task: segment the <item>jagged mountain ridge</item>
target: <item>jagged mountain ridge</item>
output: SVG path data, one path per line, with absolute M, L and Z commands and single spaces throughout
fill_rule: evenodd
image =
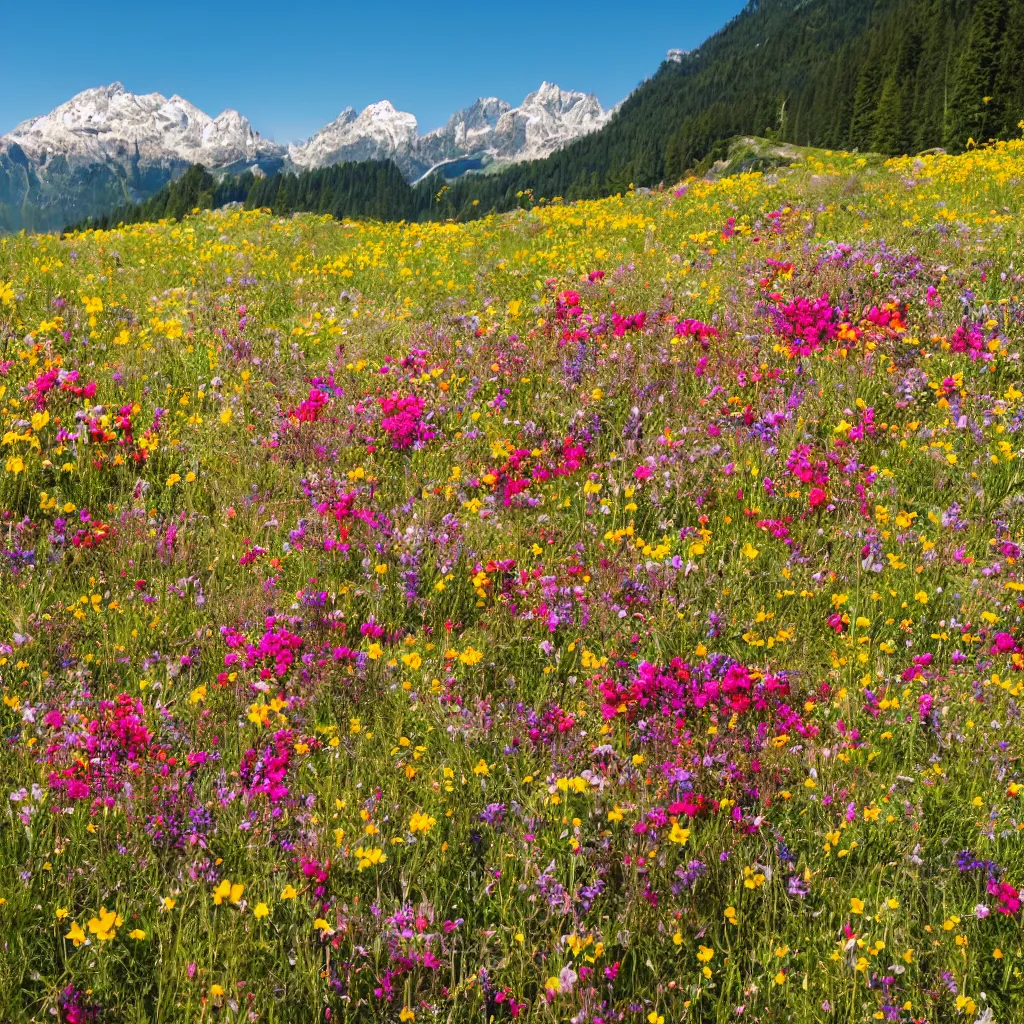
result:
M 182 97 L 130 93 L 119 83 L 87 89 L 45 115 L 25 120 L 0 139 L 0 228 L 46 228 L 149 195 L 191 164 L 202 164 L 217 173 L 248 170 L 259 175 L 283 169 L 306 170 L 354 160 L 392 160 L 410 182 L 439 167 L 454 176 L 469 168 L 537 159 L 604 125 L 613 111 L 604 111 L 596 97 L 545 82 L 518 107 L 489 96 L 454 114 L 446 125 L 421 135 L 416 118 L 384 100 L 357 112 L 350 107 L 304 142 L 284 146 L 264 138 L 243 115 L 232 109 L 212 117 Z
M 240 165 L 256 166 L 263 162 L 281 162 L 282 148 L 262 138 L 247 119 L 235 110 L 225 110 L 214 119 L 178 94 L 168 99 L 158 93 L 137 95 L 126 91 L 120 82 L 84 91 L 45 115 L 24 121 L 0 139 L 0 143 L 17 145 L 28 159 L 42 167 L 51 159 L 63 157 L 71 164 L 139 161 L 148 165 L 204 163 L 219 169 Z
M 415 116 L 395 109 L 387 100 L 371 105 L 358 114 L 350 106 L 333 122 L 318 131 L 306 142 L 288 147 L 289 163 L 299 169 L 312 169 L 346 161 L 391 158 L 410 181 L 433 169 L 461 160 L 513 162 L 542 158 L 582 135 L 600 129 L 613 112 L 604 110 L 595 96 L 563 89 L 545 81 L 537 91 L 529 94 L 518 108 L 496 97 L 481 98 L 453 115 L 445 125 L 420 136 Z

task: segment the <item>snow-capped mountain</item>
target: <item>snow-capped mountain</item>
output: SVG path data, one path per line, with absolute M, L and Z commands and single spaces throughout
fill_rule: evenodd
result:
M 304 142 L 283 146 L 262 137 L 239 111 L 225 110 L 214 118 L 180 96 L 129 93 L 120 83 L 87 89 L 45 115 L 25 120 L 0 139 L 0 229 L 23 227 L 45 230 L 148 196 L 193 163 L 215 172 L 302 170 L 367 159 L 391 159 L 411 182 L 436 169 L 449 177 L 493 163 L 509 163 L 543 157 L 579 137 L 600 128 L 611 116 L 592 94 L 564 90 L 546 81 L 517 107 L 497 98 L 482 98 L 454 114 L 444 126 L 421 135 L 415 115 L 398 110 L 386 99 L 357 112 L 350 107 Z
M 600 129 L 614 111 L 605 111 L 594 95 L 560 89 L 557 85 L 545 81 L 538 90 L 529 94 L 519 107 L 514 108 L 504 101 L 494 98 L 479 99 L 472 106 L 457 112 L 446 125 L 422 136 L 417 141 L 416 154 L 427 170 L 442 167 L 448 163 L 476 158 L 482 164 L 496 161 L 506 163 L 543 158 L 577 138 Z
M 495 129 L 500 154 L 504 159 L 516 161 L 538 159 L 548 155 L 575 139 L 599 129 L 611 116 L 612 111 L 605 111 L 594 95 L 560 89 L 556 84 L 544 82 L 538 90 L 528 95 L 519 108 L 511 109 L 503 115 Z
M 262 138 L 247 119 L 235 110 L 226 110 L 214 118 L 176 94 L 169 99 L 158 93 L 138 95 L 127 92 L 119 82 L 111 85 L 85 90 L 45 115 L 24 121 L 0 140 L 8 146 L 16 145 L 29 160 L 41 167 L 54 157 L 63 157 L 69 165 L 84 166 L 112 162 L 127 165 L 135 158 L 144 165 L 157 165 L 202 163 L 212 169 L 229 169 L 239 165 L 256 166 L 265 161 L 281 161 L 284 149 Z
M 557 85 L 545 82 L 516 108 L 499 98 L 482 98 L 454 114 L 444 126 L 421 135 L 413 114 L 398 111 L 387 100 L 371 105 L 358 114 L 350 107 L 343 111 L 335 121 L 316 132 L 307 142 L 290 146 L 287 154 L 292 165 L 306 170 L 349 160 L 391 158 L 410 180 L 456 161 L 477 160 L 482 164 L 494 161 L 513 162 L 544 157 L 576 138 L 600 128 L 610 116 L 594 95 L 560 89 Z
M 306 142 L 289 146 L 288 153 L 291 163 L 301 169 L 317 168 L 341 162 L 405 156 L 413 151 L 418 137 L 417 119 L 412 114 L 396 110 L 390 102 L 385 100 L 372 104 L 357 114 L 352 107 L 346 108 L 334 121 L 317 131 Z
M 511 110 L 510 104 L 500 98 L 479 98 L 474 104 L 456 112 L 445 125 L 427 133 L 419 138 L 417 148 L 419 154 L 432 166 L 470 153 L 486 150 L 492 146 L 496 130 L 501 118 Z

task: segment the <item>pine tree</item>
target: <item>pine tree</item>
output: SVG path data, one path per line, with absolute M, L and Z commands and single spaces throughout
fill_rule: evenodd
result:
M 891 154 L 900 152 L 903 123 L 902 97 L 898 78 L 893 73 L 884 82 L 874 117 L 874 129 L 872 148 L 877 152 Z
M 995 119 L 990 107 L 1000 62 L 1000 36 L 1006 0 L 976 0 L 968 31 L 966 44 L 960 55 L 952 82 L 945 134 L 947 144 L 958 150 L 964 148 L 972 138 L 976 142 L 986 141 L 995 131 Z

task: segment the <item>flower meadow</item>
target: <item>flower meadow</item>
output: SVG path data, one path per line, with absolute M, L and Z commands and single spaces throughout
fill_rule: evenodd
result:
M 0 1019 L 14 1021 L 569 1021 L 586 1024 L 728 1021 L 1020 1021 L 1024 857 L 1022 500 L 1024 141 L 967 152 L 890 161 L 807 150 L 793 167 L 570 205 L 555 201 L 465 223 L 379 224 L 228 210 L 118 230 L 0 239 L 0 584 L 0 792 Z

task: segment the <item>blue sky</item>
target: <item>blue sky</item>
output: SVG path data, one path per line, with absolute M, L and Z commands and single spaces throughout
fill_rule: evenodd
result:
M 43 114 L 82 89 L 119 80 L 132 92 L 178 93 L 213 115 L 230 106 L 242 111 L 265 136 L 283 142 L 303 137 L 335 118 L 341 109 L 386 99 L 418 116 L 421 132 L 440 125 L 455 110 L 482 95 L 496 95 L 515 104 L 546 79 L 564 87 L 595 93 L 606 107 L 618 101 L 655 70 L 669 48 L 692 48 L 741 10 L 745 0 L 648 0 L 641 9 L 609 0 L 567 5 L 529 4 L 399 2 L 235 3 L 189 0 L 168 4 L 111 0 L 100 4 L 58 2 L 8 4 L 0 24 L 6 42 L 0 68 L 0 134 L 27 117 Z

